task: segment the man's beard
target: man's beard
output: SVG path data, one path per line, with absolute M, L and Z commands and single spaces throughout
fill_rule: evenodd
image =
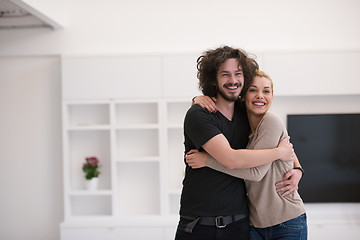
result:
M 240 93 L 238 94 L 234 93 L 230 93 L 230 95 L 227 95 L 224 91 L 224 87 L 225 89 L 227 85 L 224 85 L 223 88 L 220 88 L 218 87 L 219 94 L 226 100 L 230 102 L 234 102 L 235 101 L 239 98 L 240 94 Z M 242 84 L 240 83 L 236 83 L 238 84 L 227 84 L 230 86 L 237 86 L 241 87 Z

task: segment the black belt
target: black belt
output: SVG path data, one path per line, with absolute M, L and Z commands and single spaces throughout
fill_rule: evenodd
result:
M 245 214 L 241 214 L 237 215 L 222 216 L 212 217 L 197 217 L 180 216 L 183 218 L 192 220 L 193 221 L 186 225 L 185 231 L 191 233 L 195 225 L 198 223 L 201 225 L 211 226 L 215 226 L 218 228 L 223 228 L 232 223 L 238 221 L 247 217 L 247 215 Z

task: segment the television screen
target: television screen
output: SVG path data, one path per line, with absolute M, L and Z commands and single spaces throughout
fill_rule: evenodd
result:
M 360 114 L 310 114 L 308 115 L 287 115 L 287 122 L 288 131 L 296 153 L 305 172 L 304 176 L 301 180 L 299 186 L 299 192 L 304 202 L 308 203 L 325 202 L 360 202 Z

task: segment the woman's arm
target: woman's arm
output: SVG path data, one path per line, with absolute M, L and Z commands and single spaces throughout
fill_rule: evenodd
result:
M 215 97 L 211 98 L 207 96 L 195 96 L 192 100 L 192 104 L 197 104 L 201 106 L 201 107 L 206 109 L 210 112 L 214 112 L 213 113 L 217 111 L 217 108 L 215 104 L 216 100 L 216 98 Z

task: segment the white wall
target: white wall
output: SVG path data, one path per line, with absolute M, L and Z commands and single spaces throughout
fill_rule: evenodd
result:
M 60 22 L 65 28 L 59 31 L 43 30 L 2 30 L 0 36 L 0 55 L 16 54 L 20 55 L 27 54 L 116 54 L 186 52 L 196 52 L 223 44 L 233 45 L 254 52 L 279 50 L 283 51 L 292 50 L 319 50 L 360 49 L 360 29 L 357 25 L 360 21 L 360 2 L 356 0 L 307 0 L 299 1 L 277 0 L 225 0 L 221 1 L 207 0 L 185 0 L 181 1 L 167 0 L 134 0 L 130 1 L 108 0 L 100 1 L 90 0 L 24 0 Z
M 309 0 L 299 1 L 277 0 L 256 0 L 252 1 L 236 0 L 213 1 L 205 0 L 186 0 L 182 1 L 156 0 L 152 1 L 140 0 L 125 1 L 113 0 L 96 1 L 92 0 L 26 0 L 26 2 L 63 24 L 65 29 L 55 31 L 44 29 L 0 30 L 0 104 L 1 114 L 0 156 L 2 164 L 0 210 L 0 239 L 59 239 L 59 224 L 62 220 L 62 202 L 60 98 L 60 60 L 53 55 L 129 55 L 195 53 L 223 44 L 240 47 L 254 53 L 262 52 L 313 51 L 349 51 L 360 50 L 360 29 L 357 25 L 360 21 L 360 0 Z
M 0 202 L 0 239 L 32 240 L 59 239 L 59 224 L 63 217 L 62 168 L 61 135 L 61 128 L 60 61 L 60 57 L 0 57 L 1 78 L 0 83 L 0 107 L 1 111 L 0 124 L 0 157 L 1 161 L 0 188 L 1 195 Z

